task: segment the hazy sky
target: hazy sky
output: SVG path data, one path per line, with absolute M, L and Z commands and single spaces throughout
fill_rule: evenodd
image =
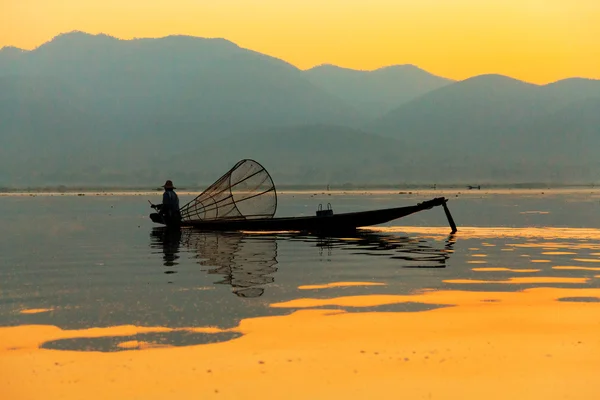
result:
M 457 79 L 484 73 L 501 73 L 532 82 L 542 83 L 572 76 L 600 78 L 600 0 L 211 0 L 0 0 L 0 46 L 11 45 L 28 49 L 36 47 L 60 33 L 77 30 L 93 33 L 105 33 L 122 38 L 143 37 L 157 37 L 176 34 L 226 38 L 242 46 L 283 59 L 303 69 L 324 63 L 359 69 L 372 69 L 391 64 L 415 64 L 433 73 Z

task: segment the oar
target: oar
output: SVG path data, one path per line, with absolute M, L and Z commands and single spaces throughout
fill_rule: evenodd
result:
M 452 231 L 451 233 L 455 233 L 457 232 L 457 228 L 449 209 L 448 210 L 447 204 L 446 204 L 448 200 L 446 199 L 442 204 L 445 213 Z

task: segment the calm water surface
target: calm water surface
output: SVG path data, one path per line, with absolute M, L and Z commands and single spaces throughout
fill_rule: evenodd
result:
M 591 290 L 600 287 L 600 191 L 527 191 L 516 193 L 487 193 L 479 190 L 460 193 L 400 194 L 280 194 L 278 216 L 312 215 L 320 203 L 331 202 L 336 213 L 412 204 L 444 194 L 460 231 L 452 236 L 442 209 L 433 209 L 348 237 L 323 238 L 285 233 L 268 234 L 206 233 L 187 230 L 175 234 L 154 226 L 146 216 L 151 212 L 145 196 L 124 195 L 48 196 L 0 197 L 3 219 L 0 242 L 0 327 L 44 325 L 70 330 L 124 326 L 178 328 L 219 328 L 213 332 L 181 329 L 99 335 L 84 334 L 45 340 L 38 346 L 44 349 L 111 352 L 143 349 L 142 345 L 181 346 L 226 342 L 245 335 L 235 329 L 242 321 L 257 317 L 287 315 L 306 308 L 352 313 L 426 313 L 457 305 L 451 300 L 422 302 L 417 300 L 366 304 L 329 300 L 344 298 L 383 298 L 376 295 L 411 296 L 425 293 L 454 291 L 490 294 L 490 308 L 496 293 L 509 293 L 538 288 L 571 289 L 568 296 L 556 294 L 555 303 L 568 302 L 582 307 L 600 300 Z M 309 307 L 301 299 L 313 301 Z
M 0 270 L 0 325 L 51 324 L 69 329 L 130 324 L 145 326 L 236 326 L 242 318 L 281 313 L 268 304 L 308 296 L 332 296 L 382 293 L 405 294 L 424 289 L 515 290 L 544 284 L 534 282 L 516 285 L 447 283 L 459 279 L 497 280 L 531 277 L 582 278 L 582 283 L 553 282 L 553 286 L 597 287 L 599 283 L 600 250 L 597 237 L 555 238 L 522 236 L 532 227 L 557 227 L 596 228 L 600 222 L 600 199 L 598 194 L 543 194 L 532 192 L 528 195 L 488 195 L 477 193 L 450 198 L 449 205 L 460 231 L 451 237 L 442 209 L 434 209 L 386 224 L 382 230 L 366 230 L 347 238 L 321 238 L 282 233 L 276 234 L 203 233 L 185 230 L 179 234 L 165 231 L 149 222 L 146 198 L 139 196 L 68 196 L 0 197 L 5 229 L 0 232 L 0 251 L 3 255 Z M 415 203 L 427 197 L 390 195 L 334 195 L 280 195 L 278 216 L 311 214 L 321 202 L 332 202 L 335 212 L 363 210 Z M 301 286 L 346 281 L 382 283 L 386 285 L 332 288 L 324 292 L 300 290 Z M 515 228 L 508 236 L 498 237 L 470 233 L 461 237 L 463 227 L 496 227 Z M 435 236 L 421 233 L 413 227 L 437 227 Z M 47 313 L 23 314 L 19 311 L 30 309 L 52 309 Z M 588 267 L 584 269 L 555 269 L 559 266 Z M 526 270 L 517 273 L 496 268 Z M 400 224 L 414 228 L 405 233 Z

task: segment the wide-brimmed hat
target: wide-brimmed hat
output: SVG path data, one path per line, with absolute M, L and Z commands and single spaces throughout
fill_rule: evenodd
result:
M 168 189 L 175 189 L 171 180 L 167 180 L 165 184 L 164 183 L 163 188 Z

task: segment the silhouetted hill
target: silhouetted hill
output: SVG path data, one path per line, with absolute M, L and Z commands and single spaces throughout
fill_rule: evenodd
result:
M 241 48 L 223 39 L 209 39 L 175 36 L 158 39 L 121 40 L 104 35 L 90 35 L 76 32 L 62 35 L 32 51 L 24 53 L 14 63 L 0 63 L 0 76 L 48 77 L 62 79 L 75 86 L 80 94 L 76 102 L 92 113 L 113 115 L 117 118 L 124 115 L 147 133 L 151 130 L 173 134 L 213 134 L 214 130 L 234 132 L 251 127 L 312 122 L 327 123 L 356 123 L 361 121 L 360 112 L 346 105 L 340 100 L 311 84 L 298 69 L 280 60 Z
M 206 145 L 169 159 L 168 164 L 178 166 L 180 170 L 201 171 L 210 165 L 212 171 L 225 171 L 238 160 L 245 158 L 253 158 L 260 161 L 271 173 L 276 183 L 342 184 L 346 183 L 369 182 L 377 179 L 379 183 L 402 183 L 406 175 L 398 169 L 407 162 L 405 157 L 410 151 L 397 140 L 386 138 L 341 126 L 317 124 L 252 132 L 242 136 L 238 135 L 216 138 Z M 209 176 L 202 176 L 206 182 Z
M 600 96 L 600 80 L 576 78 L 570 78 L 542 86 L 542 90 L 545 95 L 555 99 L 555 101 L 562 105 L 577 102 L 583 100 Z
M 330 93 L 337 96 L 356 108 L 363 110 L 373 117 L 377 117 L 426 93 L 450 84 L 452 80 L 433 75 L 413 65 L 399 65 L 382 68 L 372 71 L 362 71 L 343 68 L 331 65 L 322 65 L 305 71 L 306 76 L 316 85 L 325 89 Z
M 5 46 L 7 47 L 0 48 L 0 60 L 4 60 L 4 61 L 13 59 L 17 59 L 19 57 L 23 54 L 27 52 L 28 51 L 12 46 Z
M 456 142 L 457 137 L 488 137 L 493 132 L 489 129 L 509 129 L 554 112 L 575 102 L 600 96 L 600 81 L 577 79 L 570 79 L 543 86 L 534 85 L 499 75 L 482 75 L 449 85 L 426 94 L 403 106 L 391 111 L 368 125 L 371 129 L 392 137 L 409 137 L 420 138 L 424 135 L 432 135 L 437 138 L 443 137 L 447 134 L 453 136 L 446 139 Z
M 485 171 L 492 180 L 514 180 L 529 176 L 542 180 L 551 179 L 562 180 L 584 178 L 583 171 L 589 170 L 584 179 L 596 179 L 587 166 L 597 163 L 583 147 L 595 147 L 598 143 L 591 132 L 598 132 L 598 127 L 594 124 L 593 115 L 600 112 L 594 96 L 600 97 L 600 86 L 598 81 L 588 80 L 568 80 L 545 86 L 532 85 L 506 77 L 495 75 L 486 75 L 465 80 L 427 94 L 389 113 L 369 126 L 371 130 L 386 136 L 402 139 L 409 146 L 419 146 L 427 154 L 449 170 L 465 168 L 465 176 L 471 174 L 468 168 L 477 168 L 479 172 Z M 575 139 L 576 132 L 580 139 Z
M 487 75 L 472 78 L 447 86 L 424 95 L 407 104 L 389 112 L 371 125 L 374 130 L 392 137 L 410 137 L 417 140 L 429 136 L 454 141 L 459 137 L 482 133 L 482 129 L 506 124 L 508 120 L 517 122 L 535 112 L 538 107 L 538 87 L 530 84 L 499 75 Z
M 532 120 L 518 128 L 515 136 L 523 137 L 523 146 L 546 156 L 548 160 L 559 165 L 566 165 L 587 162 L 595 168 L 594 174 L 600 173 L 600 159 L 598 155 L 598 149 L 600 145 L 600 91 L 595 95 L 598 96 L 576 101 L 554 112 Z
M 155 184 L 158 178 L 171 177 L 184 185 L 208 185 L 242 158 L 253 158 L 262 163 L 272 175 L 276 184 L 312 184 L 403 183 L 406 179 L 406 170 L 408 149 L 395 139 L 380 137 L 342 126 L 317 124 L 253 131 L 240 134 L 210 137 L 200 141 L 194 146 L 171 148 L 152 142 L 137 143 L 125 140 L 110 146 L 100 143 L 89 149 L 79 147 L 79 151 L 70 153 L 57 151 L 48 151 L 36 146 L 34 153 L 46 155 L 40 160 L 26 161 L 22 159 L 13 172 L 13 179 L 9 182 L 0 182 L 0 186 L 10 183 L 17 185 L 68 184 L 72 185 L 107 184 L 129 185 L 134 186 Z M 15 158 L 7 151 L 0 150 L 0 165 L 3 171 L 11 172 L 7 160 Z M 18 173 L 25 170 L 30 174 L 25 180 L 17 179 Z M 52 154 L 54 162 L 48 160 L 47 154 Z
M 80 146 L 88 147 L 94 146 L 95 138 L 92 134 L 85 140 L 79 141 L 78 137 L 84 137 L 89 128 L 85 112 L 78 107 L 76 92 L 71 86 L 57 79 L 30 77 L 0 77 L 0 132 L 2 143 L 0 147 L 0 167 L 4 180 L 10 173 L 29 175 L 36 169 L 43 169 L 45 165 L 68 165 L 69 155 L 79 150 Z
M 352 71 L 326 65 L 304 72 L 280 60 L 244 49 L 226 40 L 173 36 L 160 39 L 119 40 L 105 35 L 91 35 L 76 32 L 62 35 L 32 51 L 4 47 L 0 53 L 0 186 L 55 185 L 152 185 L 168 176 L 185 185 L 210 183 L 241 158 L 255 158 L 269 169 L 278 184 L 444 183 L 577 182 L 597 181 L 600 166 L 595 153 L 600 141 L 600 80 L 568 79 L 540 87 L 499 75 L 484 75 L 453 83 L 410 66 L 397 66 L 370 72 Z M 395 104 L 403 104 L 375 119 L 366 120 L 364 115 L 375 114 Z

